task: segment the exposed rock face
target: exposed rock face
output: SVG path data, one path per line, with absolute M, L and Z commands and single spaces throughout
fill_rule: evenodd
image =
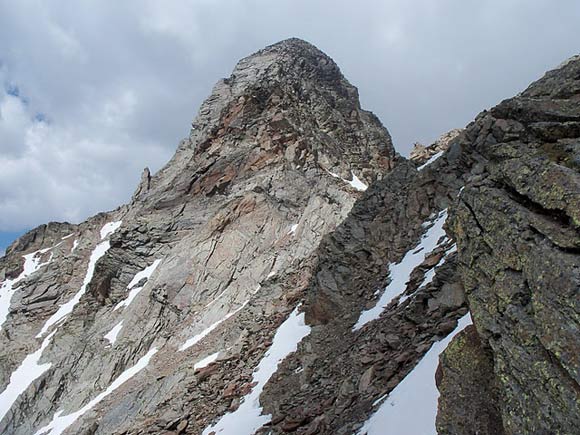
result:
M 471 312 L 483 346 L 492 353 L 494 370 L 500 390 L 499 406 L 506 434 L 563 434 L 576 433 L 580 424 L 580 266 L 580 61 L 573 59 L 561 68 L 550 72 L 520 95 L 484 113 L 468 128 L 463 142 L 484 158 L 485 164 L 468 182 L 451 216 L 451 228 L 458 245 L 460 270 Z M 466 358 L 460 354 L 473 351 L 466 348 L 448 351 L 448 358 Z M 471 432 L 456 427 L 446 433 L 466 434 Z M 444 413 L 456 412 L 443 407 Z M 441 416 L 442 422 L 450 416 Z M 442 403 L 450 402 L 447 396 Z
M 217 83 L 171 161 L 154 176 L 146 168 L 131 203 L 77 225 L 49 223 L 18 239 L 0 261 L 0 432 L 14 434 L 48 433 L 113 434 L 176 433 L 199 434 L 375 434 L 372 420 L 388 407 L 403 407 L 389 398 L 433 358 L 433 351 L 468 321 L 468 304 L 476 325 L 459 334 L 443 356 L 437 379 L 442 392 L 437 424 L 441 433 L 473 433 L 473 421 L 479 433 L 518 433 L 518 427 L 540 432 L 549 426 L 565 433 L 577 416 L 577 359 L 578 221 L 578 90 L 578 62 L 573 61 L 517 97 L 482 115 L 464 132 L 450 134 L 429 148 L 418 163 L 397 156 L 387 131 L 373 115 L 360 108 L 356 89 L 347 82 L 331 59 L 308 43 L 293 38 L 266 48 L 239 62 L 231 76 Z M 435 431 L 436 398 L 411 410 L 422 431 Z M 425 381 L 435 394 L 435 364 Z M 456 242 L 443 229 L 448 215 Z
M 8 407 L 0 425 L 0 431 L 27 435 L 50 423 L 58 409 L 69 415 L 93 400 L 127 370 L 139 365 L 139 359 L 156 351 L 145 371 L 137 373 L 135 379 L 90 408 L 68 430 L 72 433 L 110 433 L 149 427 L 155 433 L 176 419 L 188 418 L 187 433 L 197 433 L 231 406 L 249 389 L 252 371 L 268 347 L 277 326 L 294 309 L 309 278 L 309 262 L 322 237 L 343 221 L 366 185 L 385 176 L 397 160 L 388 132 L 373 115 L 360 109 L 356 89 L 346 81 L 332 60 L 309 44 L 299 40 L 288 40 L 267 48 L 239 62 L 230 78 L 219 82 L 194 121 L 190 137 L 181 143 L 174 158 L 154 177 L 146 169 L 131 204 L 76 226 L 64 225 L 50 232 L 42 228 L 20 239 L 1 262 L 7 276 L 17 274 L 24 254 L 45 248 L 40 269 L 18 284 L 2 329 L 0 389 L 12 384 L 9 379 L 25 358 L 46 344 L 36 368 L 50 364 Z M 218 371 L 196 373 L 195 363 L 219 350 Z M 185 342 L 226 317 L 206 340 L 180 351 Z M 140 271 L 148 271 L 142 280 L 132 283 Z M 139 293 L 129 304 L 126 298 L 133 293 Z M 70 312 L 63 311 L 63 304 L 70 305 Z
M 499 392 L 498 383 L 494 371 L 493 357 L 490 350 L 483 347 L 479 336 L 474 326 L 469 326 L 454 339 L 441 356 L 437 376 L 437 386 L 441 394 L 437 417 L 437 433 L 442 434 L 504 434 L 502 419 L 499 409 Z

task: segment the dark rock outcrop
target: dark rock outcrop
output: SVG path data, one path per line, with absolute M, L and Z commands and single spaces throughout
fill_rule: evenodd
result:
M 438 388 L 441 393 L 437 417 L 437 433 L 442 434 L 493 434 L 500 435 L 504 434 L 502 419 L 499 409 L 499 391 L 497 379 L 494 372 L 493 356 L 490 350 L 483 347 L 479 336 L 474 326 L 468 326 L 464 331 L 457 335 L 441 356 L 436 378 Z
M 580 422 L 580 175 L 578 163 L 580 155 L 580 61 L 576 59 L 552 71 L 521 94 L 480 115 L 467 130 L 462 144 L 484 158 L 484 165 L 468 182 L 451 214 L 450 227 L 458 245 L 460 272 L 474 322 L 485 350 L 493 355 L 494 380 L 499 386 L 499 408 L 506 434 L 568 434 L 577 432 Z M 448 421 L 460 410 L 450 410 L 450 396 L 458 393 L 448 386 L 444 390 L 441 422 Z M 460 354 L 472 350 L 455 343 L 456 350 L 449 351 L 448 358 L 466 358 Z M 463 434 L 474 433 L 460 429 L 465 422 L 444 433 Z

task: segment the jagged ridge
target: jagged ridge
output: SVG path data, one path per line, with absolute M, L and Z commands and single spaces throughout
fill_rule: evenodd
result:
M 0 337 L 0 388 L 18 386 L 8 374 L 19 373 L 26 357 L 29 376 L 18 397 L 1 396 L 0 432 L 29 434 L 42 428 L 55 433 L 209 433 L 232 419 L 239 433 L 375 434 L 409 412 L 413 416 L 397 423 L 414 432 L 435 430 L 435 363 L 440 347 L 469 322 L 467 303 L 476 323 L 458 335 L 446 353 L 436 379 L 442 392 L 437 423 L 440 433 L 468 433 L 474 426 L 482 433 L 550 431 L 569 433 L 578 424 L 577 349 L 578 227 L 578 85 L 580 61 L 574 60 L 547 75 L 522 94 L 481 115 L 460 134 L 447 141 L 444 152 L 418 168 L 395 153 L 388 132 L 373 115 L 360 109 L 357 93 L 330 58 L 305 41 L 290 38 L 240 61 L 229 78 L 218 82 L 171 161 L 153 177 L 146 169 L 131 203 L 77 225 L 53 224 L 38 228 L 15 243 L 0 263 L 0 272 L 14 291 Z M 401 390 L 418 376 L 421 366 L 422 406 L 399 399 Z M 451 236 L 441 230 L 447 214 L 451 215 Z M 478 380 L 472 367 L 494 378 Z M 35 264 L 23 269 L 22 254 Z

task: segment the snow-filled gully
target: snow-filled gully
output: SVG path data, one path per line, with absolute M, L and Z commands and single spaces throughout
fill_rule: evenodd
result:
M 32 382 L 46 372 L 53 365 L 50 363 L 39 364 L 42 354 L 50 342 L 56 330 L 47 336 L 43 341 L 40 348 L 32 354 L 27 355 L 18 368 L 11 374 L 9 382 L 5 390 L 0 395 L 0 421 L 7 414 L 18 397 L 29 387 Z
M 378 409 L 365 423 L 356 435 L 437 435 L 435 423 L 436 419 L 439 393 L 435 381 L 435 377 L 440 355 L 456 335 L 472 323 L 471 316 L 467 314 L 460 318 L 456 327 L 448 336 L 432 345 L 430 349 L 408 375 L 393 389 L 389 395 L 377 401 L 382 403 Z
M 67 415 L 62 415 L 64 411 L 58 411 L 53 417 L 52 421 L 47 425 L 38 430 L 34 435 L 60 435 L 78 419 L 87 412 L 93 408 L 122 385 L 146 367 L 157 350 L 156 348 L 151 348 L 144 356 L 139 359 L 135 365 L 127 369 L 116 378 L 107 389 L 99 394 L 79 410 Z
M 32 383 L 50 369 L 52 363 L 48 362 L 43 364 L 39 363 L 43 353 L 50 343 L 55 334 L 79 301 L 93 277 L 97 261 L 106 253 L 110 246 L 109 240 L 99 242 L 91 254 L 86 274 L 80 289 L 71 300 L 60 306 L 58 310 L 46 321 L 36 338 L 41 338 L 52 328 L 51 332 L 44 338 L 39 349 L 26 356 L 18 368 L 11 374 L 9 383 L 5 389 L 0 395 L 0 420 L 7 414 L 20 395 L 25 392 Z M 44 249 L 24 256 L 25 260 L 24 270 L 21 275 L 10 283 L 10 298 L 14 292 L 12 288 L 14 284 L 30 275 L 43 266 L 49 263 L 52 257 L 45 263 L 41 264 L 37 254 L 43 254 L 56 247 Z M 100 231 L 101 239 L 108 237 L 120 227 L 120 222 L 112 222 L 104 226 Z
M 72 312 L 74 308 L 78 303 L 86 291 L 88 285 L 91 281 L 93 277 L 97 261 L 102 257 L 103 257 L 110 247 L 110 243 L 108 240 L 98 244 L 91 254 L 87 271 L 81 287 L 71 300 L 60 306 L 58 310 L 48 319 L 39 333 L 36 337 L 39 338 L 43 336 L 52 326 L 59 323 Z
M 280 326 L 274 336 L 272 345 L 258 365 L 253 376 L 252 383 L 256 383 L 251 392 L 245 396 L 240 406 L 233 412 L 225 414 L 213 425 L 207 427 L 202 434 L 207 435 L 213 432 L 225 435 L 252 435 L 258 429 L 271 420 L 271 415 L 263 415 L 259 399 L 264 387 L 272 376 L 277 370 L 280 363 L 289 355 L 297 350 L 299 344 L 310 332 L 311 328 L 305 324 L 304 313 L 298 313 L 298 306 Z
M 357 322 L 353 327 L 353 331 L 358 330 L 368 323 L 379 318 L 381 314 L 388 305 L 393 300 L 404 292 L 413 270 L 421 264 L 430 253 L 440 245 L 439 240 L 447 236 L 443 227 L 447 217 L 447 210 L 442 210 L 432 223 L 429 222 L 425 223 L 431 225 L 426 232 L 421 238 L 419 244 L 408 251 L 399 263 L 391 263 L 389 266 L 390 278 L 391 280 L 385 289 L 374 307 L 362 312 Z

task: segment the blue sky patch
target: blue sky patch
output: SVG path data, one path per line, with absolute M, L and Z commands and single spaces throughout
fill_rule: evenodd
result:
M 20 236 L 26 232 L 27 231 L 8 232 L 4 232 L 0 231 L 0 253 L 6 249 L 10 244 Z

